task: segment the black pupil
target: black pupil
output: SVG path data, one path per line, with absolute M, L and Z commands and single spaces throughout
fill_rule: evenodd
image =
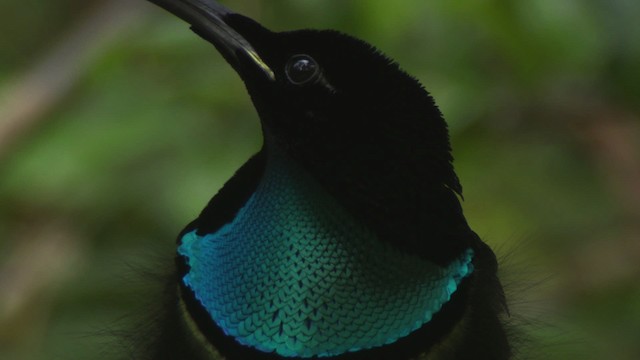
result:
M 302 84 L 314 78 L 318 70 L 318 67 L 315 61 L 309 57 L 305 56 L 296 57 L 291 60 L 287 74 L 290 80 L 294 83 L 298 84 Z

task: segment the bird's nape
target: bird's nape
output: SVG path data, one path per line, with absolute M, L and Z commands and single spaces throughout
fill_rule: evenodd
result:
M 446 123 L 429 93 L 394 62 L 366 42 L 335 31 L 302 30 L 277 33 L 210 0 L 150 0 L 187 21 L 198 35 L 212 43 L 241 77 L 261 120 L 264 147 L 241 167 L 201 212 L 178 236 L 176 275 L 169 284 L 167 307 L 157 338 L 150 347 L 150 359 L 248 359 L 261 360 L 323 358 L 330 360 L 383 359 L 508 359 L 511 351 L 502 322 L 506 308 L 494 254 L 468 226 L 460 205 L 461 186 L 454 170 Z

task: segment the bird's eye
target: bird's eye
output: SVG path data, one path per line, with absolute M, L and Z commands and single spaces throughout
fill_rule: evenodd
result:
M 290 82 L 296 85 L 303 85 L 317 80 L 320 74 L 320 67 L 316 61 L 310 56 L 301 54 L 302 55 L 295 55 L 290 58 L 285 68 L 286 75 Z

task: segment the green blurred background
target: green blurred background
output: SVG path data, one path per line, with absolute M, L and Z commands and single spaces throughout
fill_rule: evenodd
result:
M 136 268 L 162 264 L 159 273 L 170 268 L 174 237 L 200 210 L 221 185 L 260 145 L 259 124 L 240 80 L 211 46 L 192 34 L 184 22 L 141 0 L 3 0 L 0 4 L 0 330 L 0 359 L 96 359 L 110 346 L 99 332 L 128 322 L 126 315 L 151 296 L 144 280 L 137 279 Z M 638 0 L 532 0 L 406 1 L 374 0 L 227 0 L 226 4 L 277 31 L 305 27 L 338 29 L 370 41 L 420 79 L 436 99 L 450 125 L 457 170 L 465 189 L 465 211 L 470 224 L 502 257 L 514 314 L 529 324 L 523 327 L 533 341 L 521 349 L 543 359 L 640 359 L 640 29 Z

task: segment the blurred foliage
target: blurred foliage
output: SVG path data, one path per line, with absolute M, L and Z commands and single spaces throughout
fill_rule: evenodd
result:
M 515 302 L 513 313 L 526 319 L 537 356 L 546 359 L 640 359 L 640 123 L 640 28 L 637 24 L 640 2 L 631 0 L 434 1 L 330 0 L 240 0 L 226 4 L 277 31 L 307 27 L 338 29 L 372 42 L 420 80 L 436 99 L 450 125 L 457 170 L 465 188 L 465 211 L 471 226 L 505 258 L 504 271 Z M 148 294 L 132 269 L 164 257 L 169 268 L 174 237 L 231 175 L 260 145 L 259 123 L 241 82 L 211 46 L 190 32 L 184 23 L 148 3 L 110 40 L 91 38 L 100 45 L 87 66 L 78 68 L 73 86 L 5 147 L 0 146 L 0 359 L 96 359 L 107 346 L 98 334 L 131 311 Z M 68 1 L 3 0 L 0 63 L 0 95 L 5 97 L 33 66 L 74 32 L 81 32 L 100 14 L 101 1 Z M 68 53 L 69 62 L 78 54 Z

